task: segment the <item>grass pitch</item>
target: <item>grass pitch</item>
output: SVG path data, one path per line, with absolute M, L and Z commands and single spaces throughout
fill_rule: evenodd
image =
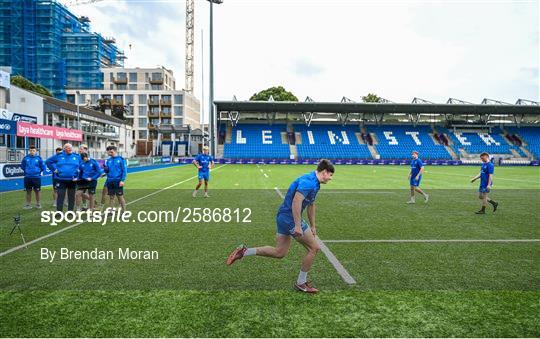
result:
M 136 222 L 101 225 L 85 223 L 0 257 L 0 336 L 236 336 L 247 337 L 270 336 L 306 337 L 315 336 L 387 336 L 540 337 L 540 217 L 537 211 L 540 201 L 540 169 L 527 167 L 496 167 L 492 197 L 500 203 L 499 211 L 480 216 L 473 213 L 480 205 L 476 192 L 478 184 L 470 184 L 468 180 L 479 172 L 477 167 L 428 167 L 421 186 L 431 195 L 427 205 L 418 196 L 416 205 L 408 205 L 408 166 L 337 166 L 333 182 L 322 187 L 317 200 L 319 236 L 357 283 L 352 285 L 346 284 L 323 253 L 319 253 L 309 278 L 322 292 L 317 295 L 304 295 L 291 290 L 304 250 L 297 244 L 293 245 L 288 256 L 282 260 L 248 257 L 229 268 L 223 264 L 227 254 L 239 243 L 255 246 L 273 244 L 275 235 L 275 213 L 281 201 L 275 188 L 284 193 L 290 182 L 303 173 L 313 170 L 314 166 L 254 165 L 218 165 L 211 175 L 211 199 L 191 198 L 196 172 L 191 165 L 130 174 L 126 186 L 126 196 L 131 212 L 201 207 L 251 209 L 250 222 Z M 23 234 L 28 242 L 72 225 L 49 226 L 39 222 L 39 210 L 22 211 L 24 194 L 20 192 L 0 193 L 0 253 L 22 244 L 19 234 L 9 235 L 13 216 L 21 212 Z M 132 248 L 159 251 L 159 260 L 56 260 L 51 263 L 40 259 L 40 248 L 58 250 L 63 247 L 76 250 Z M 50 187 L 43 190 L 44 208 L 52 204 Z

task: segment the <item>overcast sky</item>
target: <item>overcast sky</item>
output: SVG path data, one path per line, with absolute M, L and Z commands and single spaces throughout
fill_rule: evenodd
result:
M 540 100 L 539 1 L 370 1 L 348 0 L 225 0 L 223 4 L 214 7 L 215 85 L 215 99 L 231 99 L 235 94 L 239 100 L 247 100 L 255 92 L 274 85 L 282 85 L 303 100 L 307 95 L 317 101 L 338 101 L 344 96 L 356 101 L 369 92 L 397 102 L 410 102 L 415 96 L 435 102 L 445 102 L 450 96 L 479 104 L 483 98 L 491 98 L 513 103 L 519 98 Z M 184 83 L 185 1 L 181 0 L 105 0 L 92 4 L 70 7 L 74 12 L 91 17 L 93 30 L 116 38 L 119 46 L 126 51 L 128 67 L 149 67 L 160 65 L 173 69 L 179 89 Z M 202 61 L 201 30 L 204 30 L 204 63 L 208 64 L 208 22 L 209 6 L 206 0 L 196 0 L 196 95 L 201 98 Z M 205 80 L 205 107 L 207 106 L 208 80 Z M 204 66 L 204 74 L 208 77 L 208 67 Z

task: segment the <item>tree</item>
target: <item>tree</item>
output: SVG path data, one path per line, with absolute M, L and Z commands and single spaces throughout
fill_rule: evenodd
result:
M 285 88 L 281 86 L 272 87 L 259 92 L 252 95 L 252 97 L 248 100 L 253 101 L 268 101 L 271 95 L 275 101 L 298 101 L 298 99 L 295 95 L 290 92 L 285 90 Z
M 11 77 L 11 84 L 20 88 L 38 93 L 47 96 L 51 96 L 52 98 L 52 93 L 46 88 L 42 85 L 36 84 L 20 75 L 16 75 Z
M 363 102 L 370 103 L 379 103 L 381 99 L 380 97 L 375 94 L 371 93 L 370 93 L 365 96 L 362 97 Z

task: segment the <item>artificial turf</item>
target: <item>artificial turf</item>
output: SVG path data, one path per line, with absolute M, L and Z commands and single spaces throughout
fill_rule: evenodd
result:
M 427 205 L 419 197 L 416 205 L 406 205 L 408 168 L 404 166 L 338 166 L 333 182 L 322 187 L 318 200 L 318 229 L 321 240 L 384 240 L 447 239 L 468 240 L 520 239 L 526 242 L 386 243 L 325 243 L 358 283 L 347 285 L 322 253 L 316 259 L 310 278 L 322 292 L 311 297 L 292 291 L 303 249 L 295 244 L 285 259 L 247 258 L 228 268 L 223 263 L 230 249 L 242 242 L 250 246 L 272 244 L 275 236 L 275 212 L 281 201 L 275 188 L 284 193 L 290 181 L 314 167 L 298 165 L 218 165 L 213 174 L 209 199 L 191 197 L 196 173 L 192 166 L 181 166 L 129 175 L 125 188 L 130 211 L 175 210 L 179 207 L 251 208 L 250 222 L 207 222 L 115 223 L 104 226 L 86 223 L 1 257 L 0 296 L 0 336 L 229 336 L 250 337 L 273 336 L 309 337 L 316 336 L 387 336 L 538 337 L 540 333 L 540 241 L 540 219 L 537 210 L 540 200 L 540 169 L 528 167 L 496 167 L 492 197 L 501 203 L 498 212 L 479 216 L 473 213 L 479 206 L 475 184 L 469 184 L 469 178 L 477 174 L 478 167 L 428 167 L 421 184 L 432 197 Z M 1 208 L 0 253 L 21 244 L 19 234 L 9 235 L 13 215 L 21 213 L 23 233 L 28 241 L 61 229 L 69 224 L 51 226 L 39 223 L 39 210 L 22 210 L 24 196 L 20 191 L 0 194 Z M 131 248 L 159 251 L 159 260 L 57 260 L 51 263 L 39 259 L 41 248 L 58 249 L 62 247 L 77 250 Z M 50 189 L 44 189 L 44 207 L 51 206 Z

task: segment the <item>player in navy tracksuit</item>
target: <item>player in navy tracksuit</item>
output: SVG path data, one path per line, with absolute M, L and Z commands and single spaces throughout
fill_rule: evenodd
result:
M 493 212 L 497 211 L 498 203 L 493 200 L 489 198 L 488 193 L 489 194 L 493 184 L 494 164 L 490 161 L 490 157 L 488 153 L 484 152 L 480 156 L 482 163 L 481 171 L 478 175 L 471 179 L 471 183 L 477 180 L 477 179 L 481 179 L 479 190 L 479 199 L 482 200 L 482 206 L 480 210 L 474 213 L 479 214 L 485 214 L 485 210 L 489 202 L 493 207 Z
M 52 172 L 56 174 L 58 195 L 56 203 L 56 211 L 62 211 L 67 190 L 68 200 L 68 210 L 73 211 L 75 207 L 75 201 L 76 187 L 79 176 L 79 170 L 81 162 L 80 156 L 73 152 L 72 144 L 66 143 L 62 152 L 49 158 L 46 162 L 47 166 Z
M 32 191 L 35 191 L 36 208 L 41 208 L 40 198 L 41 194 L 41 174 L 46 171 L 45 165 L 41 157 L 37 155 L 37 151 L 36 147 L 29 147 L 29 154 L 24 157 L 21 163 L 21 166 L 24 172 L 24 185 L 26 192 L 26 203 L 24 207 L 26 209 L 31 209 L 31 203 Z
M 89 208 L 94 211 L 95 205 L 95 201 L 94 197 L 96 190 L 97 185 L 97 181 L 102 174 L 103 170 L 100 165 L 96 160 L 89 157 L 88 153 L 80 153 L 81 160 L 82 160 L 79 171 L 79 180 L 77 184 L 76 206 L 79 210 L 84 197 L 89 203 Z
M 53 202 L 52 206 L 55 207 L 56 207 L 56 203 L 58 195 L 57 190 L 57 182 L 56 173 L 53 172 L 52 175 L 52 181 L 53 191 L 52 189 L 53 195 Z M 62 148 L 61 147 L 57 147 L 55 150 L 55 154 L 58 154 L 62 152 Z
M 302 261 L 300 272 L 294 287 L 298 290 L 305 293 L 315 293 L 319 291 L 307 281 L 307 275 L 310 270 L 316 254 L 320 248 L 316 238 L 315 211 L 315 200 L 321 184 L 326 184 L 332 179 L 335 169 L 330 161 L 324 159 L 317 165 L 317 170 L 306 174 L 296 179 L 290 186 L 282 204 L 279 209 L 276 218 L 276 247 L 267 246 L 254 248 L 248 248 L 244 245 L 238 246 L 229 256 L 226 263 L 231 266 L 235 261 L 247 256 L 256 255 L 281 259 L 287 254 L 291 245 L 291 239 L 294 238 L 306 248 L 307 252 Z M 306 208 L 309 221 L 309 226 L 302 218 L 302 212 Z
M 203 149 L 203 153 L 198 155 L 193 161 L 193 163 L 198 169 L 198 177 L 199 181 L 192 195 L 196 197 L 198 191 L 202 184 L 203 179 L 205 184 L 204 193 L 204 197 L 209 197 L 208 192 L 208 183 L 210 179 L 210 169 L 213 167 L 214 163 L 213 157 L 209 155 L 209 149 L 206 145 Z
M 126 202 L 124 197 L 123 190 L 127 174 L 127 167 L 126 162 L 121 156 L 117 154 L 117 150 L 116 146 L 108 146 L 107 150 L 109 157 L 105 163 L 105 171 L 107 174 L 106 185 L 108 192 L 111 207 L 113 202 L 115 196 L 116 196 L 121 207 L 124 212 L 126 209 Z

